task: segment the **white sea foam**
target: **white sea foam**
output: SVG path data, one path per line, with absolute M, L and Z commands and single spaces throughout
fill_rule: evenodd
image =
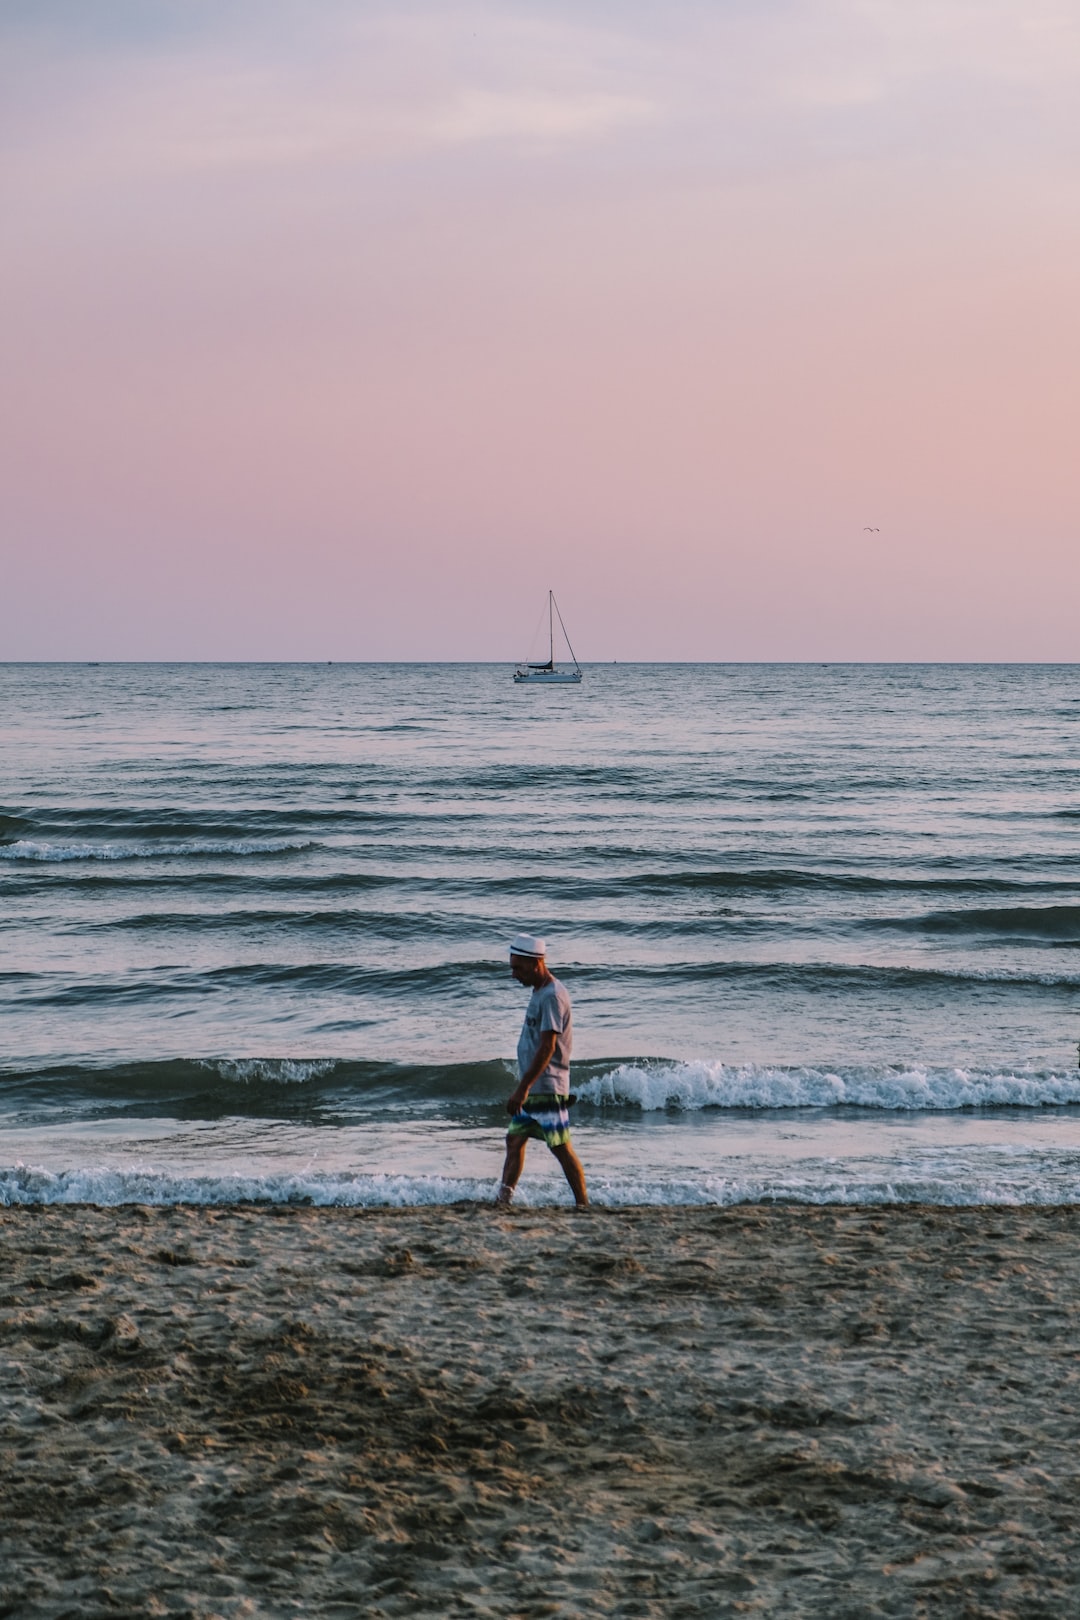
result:
M 845 1068 L 785 1068 L 700 1062 L 623 1066 L 574 1086 L 579 1099 L 605 1107 L 634 1106 L 644 1111 L 752 1108 L 759 1109 L 832 1108 L 841 1106 L 887 1110 L 952 1110 L 982 1107 L 1035 1107 L 1080 1104 L 1080 1071 L 983 1073 L 956 1068 L 943 1069 L 872 1066 Z
M 215 1073 L 225 1080 L 241 1084 L 275 1083 L 282 1084 L 300 1084 L 323 1076 L 333 1071 L 337 1065 L 337 1060 L 309 1060 L 254 1058 L 250 1059 L 211 1059 L 199 1060 L 199 1067 Z
M 113 861 L 206 855 L 253 855 L 299 851 L 312 847 L 312 841 L 279 838 L 257 839 L 233 840 L 202 839 L 146 842 L 124 841 L 97 844 L 88 842 L 52 843 L 43 841 L 21 840 L 0 847 L 0 859 L 42 862 L 61 862 L 95 860 Z
M 1044 1153 L 983 1165 L 977 1175 L 957 1175 L 946 1163 L 900 1166 L 884 1162 L 841 1170 L 824 1162 L 783 1173 L 686 1176 L 677 1178 L 591 1177 L 592 1202 L 601 1207 L 728 1207 L 749 1203 L 837 1204 L 882 1206 L 911 1203 L 958 1207 L 981 1205 L 1059 1205 L 1080 1203 L 1080 1161 L 1071 1153 L 1052 1163 Z M 105 1208 L 131 1204 L 225 1207 L 245 1203 L 384 1208 L 443 1206 L 459 1202 L 490 1203 L 496 1183 L 478 1178 L 396 1174 L 352 1176 L 303 1170 L 261 1174 L 187 1174 L 153 1168 L 125 1169 L 86 1167 L 59 1172 L 18 1164 L 0 1172 L 0 1207 L 89 1204 Z M 570 1196 L 561 1182 L 539 1179 L 518 1189 L 516 1205 L 536 1208 L 566 1205 Z
M 122 1204 L 223 1206 L 251 1202 L 279 1204 L 299 1203 L 319 1206 L 394 1207 L 486 1200 L 494 1196 L 495 1184 L 468 1178 L 397 1175 L 348 1175 L 297 1170 L 256 1174 L 196 1174 L 155 1168 L 123 1169 L 88 1166 L 59 1172 L 33 1166 L 18 1165 L 0 1172 L 0 1207 L 29 1204 L 93 1204 L 111 1208 Z

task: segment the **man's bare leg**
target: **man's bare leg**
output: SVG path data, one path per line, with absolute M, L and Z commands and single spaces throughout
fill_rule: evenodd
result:
M 587 1208 L 589 1204 L 583 1167 L 571 1144 L 567 1142 L 560 1146 L 551 1149 L 561 1166 L 572 1191 L 578 1208 Z
M 509 1205 L 523 1169 L 528 1138 L 522 1134 L 507 1135 L 506 1144 L 506 1154 L 500 1187 L 496 1196 L 496 1204 L 501 1205 Z

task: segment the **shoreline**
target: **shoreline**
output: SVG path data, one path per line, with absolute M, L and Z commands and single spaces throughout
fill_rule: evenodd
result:
M 54 1620 L 65 1614 L 398 1616 L 710 1616 L 732 1614 L 1041 1617 L 1080 1613 L 1080 1527 L 1074 1510 L 1080 1407 L 1080 1206 L 775 1205 L 598 1207 L 584 1220 L 563 1208 L 411 1207 L 25 1205 L 0 1209 L 0 1377 L 2 1381 L 0 1613 Z

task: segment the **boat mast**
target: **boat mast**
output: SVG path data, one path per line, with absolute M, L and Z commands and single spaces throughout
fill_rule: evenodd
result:
M 553 672 L 555 667 L 554 658 L 553 625 L 553 591 L 549 588 L 549 663 Z

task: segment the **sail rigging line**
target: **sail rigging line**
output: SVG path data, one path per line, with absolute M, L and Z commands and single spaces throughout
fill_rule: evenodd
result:
M 551 603 L 554 607 L 555 614 L 559 617 L 560 625 L 569 650 L 576 667 L 580 668 L 579 662 L 569 640 L 569 637 L 552 590 L 549 593 Z M 553 639 L 553 630 L 552 633 L 552 662 L 554 662 Z

